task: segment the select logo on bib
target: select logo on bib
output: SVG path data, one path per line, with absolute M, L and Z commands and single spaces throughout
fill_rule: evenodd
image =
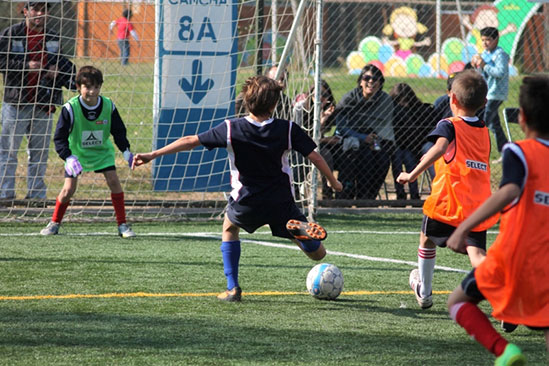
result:
M 534 203 L 546 206 L 549 206 L 549 193 L 540 191 L 536 191 L 534 195 Z
M 96 131 L 83 131 L 82 134 L 82 147 L 84 148 L 88 148 L 102 145 L 103 139 L 103 131 L 98 130 Z
M 487 167 L 488 168 L 487 164 L 482 162 L 470 160 L 466 160 L 466 166 L 469 168 L 478 170 L 487 171 Z

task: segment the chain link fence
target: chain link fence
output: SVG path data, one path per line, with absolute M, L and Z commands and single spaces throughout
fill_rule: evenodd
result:
M 413 169 L 425 151 L 426 136 L 441 118 L 447 117 L 450 112 L 443 103 L 447 92 L 447 78 L 471 65 L 471 59 L 484 51 L 480 30 L 486 27 L 493 27 L 499 30 L 499 45 L 511 58 L 508 66 L 509 92 L 499 109 L 501 129 L 497 131 L 500 140 L 508 137 L 503 114 L 505 108 L 517 106 L 519 85 L 523 75 L 544 72 L 549 69 L 549 24 L 547 4 L 524 1 L 466 2 L 461 1 L 359 2 L 328 1 L 325 6 L 324 51 L 324 78 L 331 88 L 336 103 L 335 114 L 330 120 L 334 126 L 326 126 L 324 137 L 329 137 L 334 130 L 343 137 L 356 135 L 360 139 L 359 144 L 347 143 L 346 137 L 338 144 L 327 138 L 325 148 L 331 152 L 336 170 L 340 172 L 348 190 L 339 195 L 326 192 L 325 198 L 400 200 L 395 205 L 410 204 L 401 200 L 422 200 L 428 193 L 432 174 L 422 174 L 414 186 L 403 187 L 395 183 L 394 178 L 400 171 Z M 360 88 L 360 72 L 366 64 L 375 65 L 384 75 L 382 91 L 390 95 L 393 103 L 380 96 L 371 106 L 363 101 L 354 101 L 363 105 L 359 108 L 348 103 L 354 88 Z M 502 173 L 496 136 L 492 132 L 492 187 L 496 188 Z M 361 137 L 372 132 L 377 133 L 381 150 L 377 152 L 372 141 L 365 143 Z M 521 138 L 521 134 L 516 124 L 509 127 L 513 139 Z M 392 115 L 393 136 L 383 129 Z M 350 127 L 360 134 L 346 134 L 345 128 Z M 429 108 L 426 104 L 436 104 L 436 108 Z M 486 120 L 487 124 L 499 122 Z M 479 117 L 485 118 L 481 110 Z
M 313 136 L 316 127 L 321 152 L 345 185 L 344 191 L 335 195 L 323 181 L 312 182 L 311 167 L 299 157 L 293 156 L 296 197 L 307 207 L 316 191 L 320 206 L 386 206 L 419 205 L 429 192 L 432 174 L 422 174 L 415 185 L 401 187 L 393 179 L 401 171 L 413 168 L 425 150 L 426 136 L 441 118 L 447 117 L 448 109 L 432 107 L 436 100 L 447 95 L 447 78 L 463 69 L 484 49 L 479 31 L 486 26 L 499 29 L 499 44 L 509 56 L 509 94 L 498 110 L 502 128 L 507 138 L 503 112 L 505 108 L 517 106 L 518 88 L 523 75 L 548 71 L 549 67 L 549 5 L 523 0 L 487 2 L 439 1 L 376 2 L 372 1 L 327 1 L 323 3 L 322 72 L 321 111 L 317 125 L 313 116 L 316 24 L 316 3 L 308 0 L 296 25 L 295 18 L 300 4 L 298 0 L 274 1 L 240 1 L 236 3 L 236 85 L 233 93 L 236 104 L 223 118 L 229 118 L 244 112 L 239 110 L 238 93 L 243 81 L 251 75 L 269 72 L 272 66 L 284 62 L 286 71 L 277 74 L 286 85 L 283 99 L 276 111 L 276 116 L 295 120 Z M 101 92 L 113 100 L 126 125 L 133 152 L 150 151 L 156 144 L 154 105 L 159 91 L 154 87 L 161 69 L 154 67 L 158 56 L 159 4 L 185 6 L 202 5 L 214 8 L 227 3 L 221 0 L 101 1 L 57 0 L 49 4 L 47 26 L 60 34 L 60 52 L 78 67 L 91 64 L 103 70 L 105 81 Z M 195 210 L 215 216 L 223 211 L 226 193 L 161 191 L 155 190 L 150 167 L 129 172 L 121 153 L 117 152 L 117 168 L 124 188 L 129 214 L 132 219 L 184 218 Z M 63 184 L 63 161 L 56 156 L 53 141 L 50 145 L 46 175 L 47 195 L 45 201 L 25 200 L 28 182 L 26 139 L 19 148 L 15 185 L 15 196 L 3 202 L 3 218 L 49 219 L 53 203 Z M 102 175 L 90 173 L 79 179 L 79 188 L 68 214 L 69 218 L 79 219 L 84 212 L 93 212 L 94 219 L 112 216 L 112 208 L 107 198 L 109 191 Z M 2 1 L 0 5 L 0 28 L 5 28 L 23 21 L 23 1 Z M 495 190 L 501 176 L 498 147 L 492 133 L 492 185 Z M 373 99 L 361 99 L 363 75 L 371 76 L 377 84 Z M 217 30 L 215 21 L 211 22 L 211 28 L 198 21 L 188 24 L 195 37 L 208 37 L 210 30 Z M 130 10 L 133 32 L 118 32 L 118 20 Z M 514 140 L 522 137 L 518 126 L 511 125 L 510 132 Z M 64 90 L 64 101 L 75 95 L 75 91 Z M 232 34 L 217 34 L 218 39 L 231 38 Z M 53 131 L 59 111 L 58 107 L 53 116 Z M 214 77 L 218 70 L 204 70 Z M 281 59 L 289 42 L 287 58 Z M 1 57 L 9 57 L 3 49 Z M 174 171 L 183 167 L 174 165 Z

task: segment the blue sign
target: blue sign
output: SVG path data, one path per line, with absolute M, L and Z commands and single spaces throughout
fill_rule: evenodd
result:
M 158 149 L 186 135 L 198 134 L 215 126 L 234 114 L 234 106 L 237 59 L 237 0 L 160 0 L 156 15 L 160 20 L 157 31 L 158 55 L 155 66 L 155 92 L 154 121 L 155 135 L 154 148 Z M 191 151 L 161 157 L 153 161 L 153 189 L 157 191 L 230 191 L 229 167 L 226 150 L 222 149 L 207 150 L 201 146 Z

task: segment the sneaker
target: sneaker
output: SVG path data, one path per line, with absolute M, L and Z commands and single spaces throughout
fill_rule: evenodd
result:
M 130 226 L 125 223 L 123 223 L 118 226 L 118 230 L 119 236 L 121 236 L 123 238 L 129 238 L 134 237 L 136 236 L 134 232 L 132 230 Z
M 526 359 L 519 347 L 514 344 L 510 343 L 506 346 L 503 354 L 496 358 L 495 362 L 495 366 L 521 366 L 526 365 Z
M 242 291 L 240 287 L 235 287 L 231 290 L 227 290 L 217 296 L 218 299 L 222 301 L 233 302 L 240 302 L 241 300 L 242 295 Z
M 518 326 L 517 324 L 510 323 L 503 321 L 501 321 L 501 328 L 505 331 L 503 332 L 509 333 L 513 332 Z
M 327 235 L 326 231 L 323 227 L 316 223 L 306 222 L 299 221 L 299 220 L 292 219 L 287 222 L 286 227 L 290 234 L 294 236 L 295 239 L 300 240 L 322 240 L 326 239 Z
M 420 297 L 420 289 L 421 285 L 419 275 L 419 269 L 415 269 L 411 271 L 409 278 L 409 284 L 411 288 L 414 292 L 417 301 L 419 305 L 422 309 L 427 309 L 432 307 L 433 303 L 432 298 L 432 294 L 426 297 Z
M 45 236 L 52 235 L 57 235 L 58 233 L 60 224 L 52 221 L 48 223 L 48 224 L 45 228 L 40 231 L 40 234 Z

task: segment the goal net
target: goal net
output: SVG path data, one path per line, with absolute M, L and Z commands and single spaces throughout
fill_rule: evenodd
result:
M 284 82 L 285 88 L 275 114 L 279 118 L 294 119 L 294 98 L 308 93 L 314 81 L 315 2 L 310 0 L 247 1 L 227 0 L 60 1 L 50 0 L 47 9 L 46 28 L 60 35 L 59 54 L 71 60 L 76 66 L 93 65 L 103 72 L 104 79 L 101 94 L 112 99 L 125 124 L 132 152 L 147 152 L 165 145 L 184 135 L 200 133 L 230 118 L 244 114 L 239 93 L 245 79 L 256 74 L 267 74 Z M 214 218 L 223 213 L 230 188 L 229 166 L 224 149 L 210 151 L 201 147 L 194 150 L 163 157 L 132 171 L 124 160 L 121 152 L 115 146 L 117 173 L 124 189 L 128 221 Z M 57 106 L 52 121 L 51 141 L 45 176 L 46 196 L 28 198 L 27 139 L 24 135 L 18 149 L 12 196 L 2 200 L 0 219 L 47 220 L 64 182 L 64 161 L 56 154 L 53 136 L 61 106 Z M 109 189 L 102 174 L 90 172 L 79 177 L 77 190 L 68 209 L 65 220 L 112 220 L 113 213 Z M 303 207 L 308 207 L 311 191 L 306 185 L 307 175 L 311 175 L 303 160 L 291 155 L 296 179 L 296 197 Z M 4 28 L 24 22 L 25 0 L 0 3 L 0 25 Z M 76 95 L 76 91 L 63 88 L 63 102 Z M 291 45 L 287 42 L 293 25 Z
M 402 96 L 402 83 L 411 88 L 419 101 L 431 106 L 446 95 L 448 79 L 472 63 L 472 57 L 484 51 L 479 30 L 491 26 L 499 31 L 499 45 L 508 55 L 509 93 L 498 111 L 503 133 L 492 133 L 492 187 L 496 189 L 502 174 L 498 151 L 502 141 L 522 138 L 519 126 L 506 123 L 504 109 L 518 106 L 518 90 L 522 76 L 549 70 L 549 45 L 547 36 L 548 6 L 542 2 L 523 0 L 500 0 L 485 2 L 412 0 L 404 2 L 314 0 L 48 0 L 46 28 L 59 35 L 59 47 L 50 51 L 69 60 L 78 67 L 96 65 L 105 75 L 101 93 L 112 99 L 125 124 L 132 152 L 149 152 L 185 135 L 200 133 L 230 118 L 244 114 L 239 94 L 244 80 L 253 75 L 268 73 L 286 86 L 274 115 L 297 122 L 318 142 L 320 151 L 345 185 L 342 193 L 334 194 L 300 155 L 291 155 L 296 199 L 310 215 L 319 207 L 419 206 L 430 191 L 431 174 L 423 173 L 415 186 L 395 184 L 395 176 L 418 163 L 428 134 L 443 115 L 422 112 L 407 120 L 391 100 Z M 128 220 L 181 220 L 218 218 L 223 213 L 230 188 L 226 151 L 199 149 L 165 157 L 131 171 L 120 152 L 116 152 L 116 168 L 124 190 Z M 27 52 L 21 39 L 7 39 L 5 32 L 0 44 L 0 64 L 3 119 L 0 170 L 0 220 L 49 220 L 64 179 L 64 161 L 57 156 L 53 137 L 61 105 L 50 114 L 52 130 L 35 133 L 47 141 L 41 149 L 29 143 L 25 128 L 13 129 L 11 155 L 7 151 L 9 113 L 5 111 L 14 90 L 29 91 L 20 85 L 28 82 L 28 71 L 12 63 Z M 79 178 L 78 189 L 67 212 L 66 220 L 113 220 L 109 189 L 102 174 L 86 173 Z M 385 76 L 377 92 L 385 102 L 361 102 L 376 113 L 360 112 L 349 97 L 363 93 L 364 69 L 371 64 Z M 25 0 L 0 1 L 0 26 L 2 30 L 24 23 Z M 62 87 L 62 102 L 78 94 Z M 55 81 L 71 75 L 67 69 L 58 71 Z M 364 138 L 374 132 L 378 137 L 378 151 L 373 140 Z M 47 164 L 35 164 L 37 153 L 47 160 Z M 48 73 L 44 70 L 35 74 L 35 83 Z M 6 76 L 17 75 L 8 84 Z

